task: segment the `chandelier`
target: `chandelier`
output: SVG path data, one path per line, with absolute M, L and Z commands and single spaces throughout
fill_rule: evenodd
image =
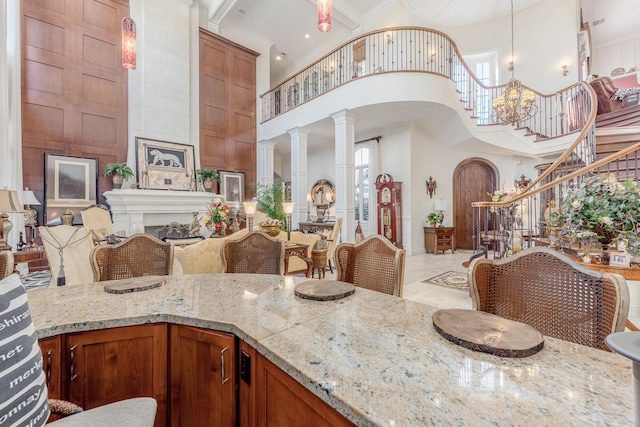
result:
M 535 104 L 535 94 L 532 90 L 524 88 L 519 80 L 515 79 L 514 74 L 514 67 L 512 62 L 510 62 L 509 71 L 511 71 L 511 78 L 504 91 L 501 95 L 493 99 L 492 103 L 493 111 L 492 118 L 494 122 L 504 125 L 510 124 L 513 126 L 534 116 L 537 112 L 538 108 Z M 513 61 L 514 41 L 513 8 L 513 0 L 511 0 L 511 57 Z

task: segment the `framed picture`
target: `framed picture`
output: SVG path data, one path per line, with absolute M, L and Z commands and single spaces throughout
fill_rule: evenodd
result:
M 631 258 L 631 254 L 626 252 L 616 251 L 609 251 L 610 260 L 609 261 L 610 266 L 625 267 L 630 267 Z
M 245 174 L 242 172 L 234 172 L 220 171 L 220 179 L 221 185 L 220 192 L 225 199 L 225 202 L 243 202 L 245 199 Z
M 82 225 L 81 210 L 97 202 L 98 180 L 97 170 L 98 158 L 85 158 L 45 153 L 45 174 L 44 224 L 49 226 L 62 224 L 61 216 L 68 208 L 74 216 L 73 224 Z
M 196 190 L 194 146 L 182 144 L 136 137 L 136 150 L 137 178 L 139 187 L 143 189 L 180 190 Z

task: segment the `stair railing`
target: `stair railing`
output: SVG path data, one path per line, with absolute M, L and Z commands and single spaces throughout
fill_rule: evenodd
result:
M 416 72 L 438 75 L 453 81 L 465 108 L 479 125 L 496 125 L 491 116 L 493 99 L 501 95 L 506 85 L 490 86 L 479 80 L 464 60 L 454 41 L 444 33 L 433 29 L 418 27 L 397 27 L 373 31 L 352 39 L 270 89 L 261 95 L 262 123 L 270 120 L 355 80 L 376 76 L 383 73 Z M 538 111 L 534 116 L 517 124 L 518 128 L 526 129 L 528 133 L 537 135 L 541 139 L 555 138 L 579 131 L 589 111 L 581 108 L 582 98 L 586 97 L 581 85 L 575 85 L 549 95 L 542 94 L 526 86 L 523 87 L 534 92 Z

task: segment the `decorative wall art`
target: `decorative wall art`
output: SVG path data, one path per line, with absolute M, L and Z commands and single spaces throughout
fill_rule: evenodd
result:
M 182 190 L 187 191 L 196 189 L 194 146 L 136 137 L 136 147 L 137 179 L 141 189 Z
M 97 202 L 98 174 L 97 176 L 98 158 L 85 158 L 59 155 L 50 153 L 45 153 L 45 191 L 44 214 L 44 224 L 50 226 L 62 224 L 61 217 L 68 209 L 74 216 L 73 225 L 82 225 L 81 210 Z
M 225 202 L 243 202 L 245 199 L 245 174 L 242 172 L 236 172 L 220 171 L 220 192 L 225 199 Z

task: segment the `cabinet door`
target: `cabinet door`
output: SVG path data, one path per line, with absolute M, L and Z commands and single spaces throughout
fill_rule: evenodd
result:
M 47 382 L 48 394 L 49 398 L 61 399 L 61 337 L 56 337 L 39 340 L 39 344 L 43 357 L 43 370 L 45 371 Z
M 256 417 L 258 426 L 271 427 L 285 426 L 290 427 L 305 427 L 309 426 L 320 427 L 355 426 L 350 421 L 299 383 L 286 373 L 261 355 L 257 353 L 256 368 L 255 395 L 257 412 Z
M 235 367 L 235 335 L 186 326 L 170 325 L 170 414 L 171 426 L 187 426 L 191 427 L 202 426 L 234 426 L 236 421 L 235 386 L 236 382 Z
M 166 426 L 167 360 L 167 324 L 161 324 L 125 327 L 71 334 L 67 338 L 67 345 L 69 369 L 69 397 L 71 401 L 80 405 L 85 409 L 89 409 L 132 397 L 154 397 L 158 405 L 155 426 Z

